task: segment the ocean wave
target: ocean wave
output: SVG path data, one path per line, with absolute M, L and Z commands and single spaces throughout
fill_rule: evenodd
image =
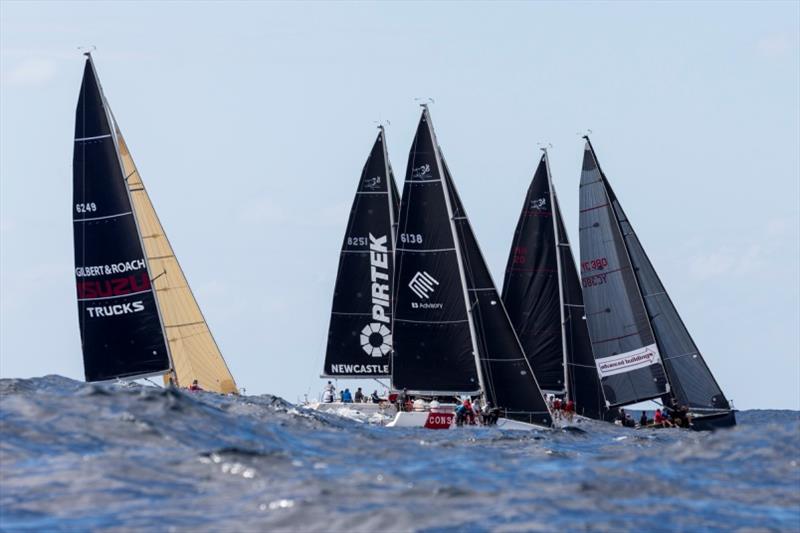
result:
M 86 384 L 55 375 L 41 378 L 0 380 L 0 463 L 1 467 L 0 526 L 3 530 L 187 530 L 216 531 L 273 530 L 333 531 L 580 530 L 704 530 L 757 529 L 796 530 L 800 523 L 800 413 L 794 411 L 746 411 L 738 414 L 739 427 L 711 433 L 670 430 L 633 430 L 591 421 L 579 429 L 527 433 L 495 431 L 435 431 L 381 427 L 299 407 L 272 395 L 236 397 L 128 384 Z

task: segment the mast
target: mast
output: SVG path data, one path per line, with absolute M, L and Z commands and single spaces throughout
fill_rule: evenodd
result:
M 394 197 L 395 193 L 394 180 L 389 159 L 384 126 L 382 124 L 378 126 L 383 141 L 382 145 L 385 164 L 385 173 L 387 181 L 387 197 L 390 226 L 390 238 L 393 254 L 396 247 L 396 231 L 395 206 L 396 198 Z
M 563 273 L 561 261 L 561 253 L 560 249 L 561 243 L 559 237 L 558 218 L 556 215 L 556 196 L 552 181 L 552 176 L 550 171 L 547 147 L 540 148 L 544 155 L 548 186 L 551 198 L 552 226 L 553 227 L 556 256 L 559 302 L 559 309 L 561 328 L 561 338 L 563 363 L 565 398 L 570 399 L 571 393 L 569 383 L 569 364 L 567 353 L 566 323 L 564 302 L 563 285 Z
M 458 267 L 460 280 L 466 308 L 473 352 L 479 384 L 481 401 L 485 402 L 486 390 L 480 356 L 477 344 L 477 335 L 474 322 L 473 309 L 468 292 L 459 236 L 456 229 L 453 208 L 450 201 L 450 192 L 445 176 L 438 142 L 432 124 L 427 104 L 421 104 L 435 149 L 435 158 L 444 193 L 444 197 L 452 235 Z

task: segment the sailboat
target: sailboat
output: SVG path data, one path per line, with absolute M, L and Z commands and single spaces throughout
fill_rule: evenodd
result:
M 710 429 L 735 425 L 735 414 L 704 360 L 666 291 L 599 164 L 589 137 L 583 137 L 586 141 L 580 187 L 581 274 L 586 317 L 597 369 L 607 406 L 624 406 L 646 400 L 657 399 L 667 406 L 685 406 L 689 408 L 693 429 Z
M 398 223 L 398 245 L 395 252 L 395 298 L 393 328 L 392 387 L 416 396 L 453 398 L 460 396 L 478 397 L 503 412 L 498 426 L 510 429 L 528 429 L 538 426 L 552 427 L 551 415 L 491 277 L 436 139 L 427 104 L 423 109 L 409 156 Z M 452 412 L 398 412 L 389 426 L 408 426 L 443 428 L 452 426 Z
M 165 384 L 187 387 L 196 379 L 202 389 L 219 393 L 239 393 L 236 385 L 195 299 L 151 202 L 124 138 L 103 93 L 91 54 L 87 54 L 76 114 L 73 168 L 73 210 L 74 252 L 79 322 L 86 380 L 90 382 L 146 378 L 162 375 Z
M 543 392 L 573 401 L 578 414 L 595 419 L 605 419 L 608 415 L 593 358 L 583 307 L 580 282 L 551 176 L 547 150 L 543 148 L 543 153 L 528 190 L 516 228 L 508 260 L 502 294 L 506 309 Z
M 390 374 L 392 343 L 392 294 L 396 222 L 399 202 L 397 188 L 388 156 L 385 129 L 380 125 L 379 132 L 361 173 L 341 248 L 329 326 L 327 347 L 322 377 L 361 379 L 389 378 Z M 313 407 L 332 411 L 343 406 L 335 401 L 328 403 L 314 403 Z M 377 411 L 377 404 L 359 404 L 359 409 Z

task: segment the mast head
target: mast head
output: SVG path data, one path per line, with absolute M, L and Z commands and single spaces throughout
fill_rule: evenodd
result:
M 96 50 L 96 46 L 94 45 L 90 45 L 88 46 L 80 46 L 76 48 L 80 51 L 81 51 L 82 55 L 90 59 L 92 58 L 91 53 Z
M 386 120 L 377 120 L 373 122 L 378 125 L 377 126 L 377 127 L 381 133 L 381 134 L 385 134 L 385 126 L 387 126 L 391 124 L 391 123 L 388 119 Z
M 436 101 L 432 98 L 428 97 L 418 97 L 413 99 L 423 108 L 425 112 L 429 112 L 429 104 L 434 104 L 435 102 Z

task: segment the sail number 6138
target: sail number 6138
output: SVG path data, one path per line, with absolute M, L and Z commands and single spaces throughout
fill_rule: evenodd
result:
M 421 234 L 407 233 L 400 233 L 400 239 L 401 243 L 408 244 L 423 244 L 423 237 Z

